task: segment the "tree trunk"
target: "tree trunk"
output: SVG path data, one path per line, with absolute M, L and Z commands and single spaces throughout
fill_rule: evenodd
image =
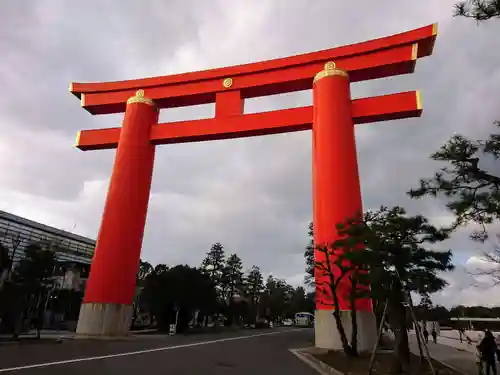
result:
M 340 309 L 338 298 L 335 290 L 332 290 L 332 298 L 334 302 L 334 308 L 333 314 L 336 324 L 337 329 L 340 336 L 343 348 L 344 353 L 348 356 L 353 356 L 352 350 L 347 338 L 344 328 L 342 324 Z
M 336 323 L 336 326 L 340 336 L 343 348 L 344 353 L 348 356 L 352 356 L 352 351 L 347 338 L 341 319 L 341 313 L 337 309 L 333 311 L 333 315 L 335 319 Z
M 389 321 L 395 335 L 395 345 L 393 357 L 393 363 L 391 367 L 391 373 L 399 373 L 408 372 L 410 367 L 410 354 L 407 329 L 406 324 L 406 310 L 402 302 L 401 295 L 401 291 L 394 291 L 391 299 L 389 302 L 390 311 L 389 312 Z
M 420 361 L 421 365 L 423 363 L 425 358 L 420 334 L 421 334 L 420 328 L 417 321 L 413 319 L 414 317 L 412 316 L 412 321 L 415 331 L 418 346 L 420 355 Z M 413 308 L 413 303 L 410 295 L 409 301 L 410 307 Z
M 423 363 L 425 358 L 424 355 L 422 343 L 420 335 L 420 330 L 417 326 L 418 323 L 415 323 L 415 332 L 420 355 L 420 361 L 421 365 Z
M 13 327 L 12 338 L 15 340 L 19 339 L 20 334 L 22 330 L 22 326 L 24 318 L 24 314 L 22 310 L 21 310 L 18 316 L 14 315 L 13 320 Z
M 36 339 L 40 339 L 40 334 L 42 323 L 41 311 L 42 299 L 42 290 L 44 289 L 42 289 L 38 291 L 38 298 L 36 307 L 35 312 L 35 321 Z M 42 279 L 38 281 L 40 286 L 42 283 Z
M 132 310 L 133 312 L 130 327 L 130 329 L 134 328 L 135 324 L 136 321 L 138 317 L 137 310 L 138 309 L 137 304 L 137 300 L 132 304 L 133 310 Z
M 352 355 L 354 356 L 358 356 L 358 350 L 357 346 L 358 342 L 357 340 L 358 336 L 357 315 L 357 312 L 354 306 L 351 311 L 351 322 L 352 326 L 351 339 L 351 347 Z
M 351 320 L 351 350 L 353 356 L 358 356 L 358 350 L 357 346 L 358 342 L 358 333 L 357 316 L 356 303 L 357 283 L 355 279 L 352 282 L 350 294 Z
M 371 354 L 368 370 L 368 375 L 371 375 L 373 372 L 374 363 L 377 351 L 380 344 L 383 330 L 383 326 L 385 323 L 387 315 L 388 300 L 385 301 L 383 312 L 380 318 L 377 326 L 378 332 L 377 340 Z
M 382 303 L 380 300 L 373 298 L 372 297 L 372 301 L 377 301 L 375 302 L 374 303 L 374 310 L 377 328 L 382 328 L 382 330 L 386 327 L 390 326 L 389 325 L 388 319 L 387 317 L 388 313 L 388 309 L 386 306 L 387 303 L 385 298 Z M 382 320 L 382 318 L 383 314 L 384 316 L 384 310 L 386 315 Z

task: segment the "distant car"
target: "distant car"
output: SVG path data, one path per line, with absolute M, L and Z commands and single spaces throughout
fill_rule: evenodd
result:
M 283 322 L 283 326 L 291 326 L 293 325 L 293 321 L 290 319 L 285 319 Z

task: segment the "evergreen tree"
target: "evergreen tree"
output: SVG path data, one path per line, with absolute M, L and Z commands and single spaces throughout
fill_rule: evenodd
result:
M 423 295 L 441 290 L 447 283 L 439 276 L 440 272 L 452 270 L 451 251 L 439 251 L 429 248 L 434 244 L 448 238 L 448 232 L 437 228 L 430 224 L 426 218 L 420 215 L 408 216 L 403 208 L 397 207 L 390 209 L 383 207 L 377 211 L 367 211 L 362 220 L 355 218 L 338 226 L 339 235 L 341 239 L 334 244 L 334 248 L 344 250 L 344 254 L 340 256 L 340 263 L 348 263 L 351 267 L 367 271 L 372 288 L 371 293 L 380 301 L 388 301 L 389 322 L 396 336 L 396 348 L 394 358 L 394 371 L 401 371 L 409 366 L 409 349 L 406 325 L 406 306 L 411 291 Z
M 203 273 L 207 274 L 213 283 L 217 291 L 220 298 L 222 297 L 223 276 L 225 265 L 225 252 L 223 246 L 219 243 L 214 243 L 208 253 L 207 253 L 201 264 L 201 269 Z
M 11 261 L 8 253 L 8 249 L 1 243 L 0 244 L 0 290 L 2 289 L 4 281 L 7 279 L 8 273 L 11 267 Z
M 417 320 L 427 321 L 431 321 L 432 319 L 430 317 L 430 313 L 433 307 L 433 304 L 429 293 L 426 293 L 421 296 L 421 299 L 418 306 L 416 306 L 415 311 L 416 317 L 417 315 Z
M 227 259 L 223 272 L 223 280 L 224 288 L 226 292 L 226 296 L 230 299 L 237 295 L 241 294 L 243 291 L 244 279 L 243 264 L 241 258 L 236 254 L 231 254 Z
M 256 305 L 259 301 L 260 294 L 261 294 L 264 288 L 263 281 L 263 277 L 259 267 L 254 265 L 249 271 L 246 280 L 246 293 L 250 300 L 252 305 Z
M 308 295 L 305 290 L 303 286 L 299 286 L 291 290 L 291 296 L 287 305 L 287 308 L 285 316 L 288 318 L 294 318 L 294 315 L 299 312 L 307 312 L 314 313 L 314 304 L 308 299 Z
M 14 270 L 12 280 L 19 288 L 21 301 L 21 305 L 28 309 L 31 313 L 31 317 L 35 318 L 37 333 L 37 337 L 40 338 L 40 330 L 42 326 L 43 316 L 45 296 L 54 281 L 53 278 L 56 272 L 57 264 L 57 260 L 54 252 L 51 247 L 41 245 L 36 243 L 31 243 L 24 250 L 25 256 L 19 263 Z
M 425 309 L 430 310 L 433 306 L 432 300 L 429 294 L 427 293 L 426 293 L 422 295 L 421 298 L 420 302 L 418 306 L 419 306 Z
M 159 264 L 155 266 L 153 270 L 147 277 L 150 278 L 148 277 L 160 276 L 169 270 L 169 268 L 167 265 L 163 264 Z
M 433 178 L 421 179 L 419 188 L 411 190 L 407 193 L 413 198 L 443 195 L 447 201 L 447 207 L 455 214 L 456 220 L 450 229 L 455 229 L 460 226 L 473 222 L 480 225 L 481 229 L 472 233 L 472 239 L 483 241 L 488 238 L 487 225 L 500 218 L 500 177 L 485 169 L 482 165 L 489 160 L 496 163 L 500 157 L 500 134 L 496 133 L 490 135 L 488 139 L 474 141 L 460 135 L 455 135 L 435 153 L 430 157 L 434 160 L 447 163 Z M 496 126 L 500 128 L 500 122 L 496 122 Z
M 262 298 L 260 307 L 261 313 L 273 321 L 281 319 L 285 314 L 294 289 L 283 280 L 275 278 L 271 275 L 269 275 L 266 281 L 264 292 L 262 294 Z
M 242 302 L 238 297 L 243 294 L 244 279 L 243 274 L 243 265 L 241 260 L 237 254 L 231 254 L 226 261 L 221 276 L 220 300 L 222 311 L 225 316 L 225 324 L 229 326 L 231 325 L 243 315 L 245 309 Z
M 264 292 L 263 277 L 259 267 L 254 265 L 248 272 L 246 279 L 245 289 L 245 293 L 249 301 L 250 306 L 249 310 L 248 323 L 254 323 L 257 316 L 258 311 L 258 307 L 262 293 Z
M 463 1 L 456 4 L 454 14 L 456 16 L 461 16 L 474 19 L 478 21 L 484 21 L 493 18 L 500 18 L 500 0 L 470 0 L 468 1 Z
M 310 222 L 308 228 L 309 242 L 305 250 L 304 255 L 306 266 L 306 270 L 305 268 L 306 274 L 304 281 L 306 285 L 310 286 L 314 286 L 314 281 L 315 281 L 314 277 L 315 261 L 314 250 L 313 227 L 313 222 Z
M 318 278 L 315 283 L 317 294 L 321 299 L 321 304 L 333 307 L 332 313 L 334 317 L 337 329 L 344 352 L 347 356 L 358 356 L 357 343 L 357 299 L 363 295 L 366 297 L 366 290 L 368 289 L 367 268 L 368 268 L 360 254 L 358 242 L 357 243 L 347 236 L 343 240 L 328 246 L 317 247 L 316 251 L 321 255 L 320 260 L 315 261 L 315 268 L 318 273 Z M 349 341 L 342 317 L 342 312 L 346 307 L 341 305 L 341 301 L 346 299 L 349 301 L 351 312 L 350 316 L 351 320 L 351 337 Z M 343 225 L 339 223 L 339 228 Z
M 144 261 L 141 258 L 139 262 L 139 267 L 136 278 L 137 280 L 137 285 L 140 286 L 143 284 L 146 279 L 154 270 L 153 266 L 148 262 Z
M 212 312 L 216 303 L 216 293 L 212 283 L 208 276 L 199 269 L 183 265 L 178 265 L 169 269 L 164 265 L 161 267 L 156 267 L 154 271 L 147 276 L 144 289 L 144 295 L 161 330 L 168 330 L 169 324 L 176 322 L 176 315 L 178 312 L 177 330 L 181 332 L 186 330 L 196 311 L 202 311 L 205 315 Z
M 136 321 L 139 313 L 143 310 L 147 308 L 147 304 L 144 297 L 143 292 L 145 286 L 148 278 L 154 271 L 153 266 L 148 262 L 144 261 L 140 258 L 138 271 L 136 275 L 136 286 L 133 304 L 133 310 L 132 321 L 131 326 L 134 327 Z
M 500 177 L 485 165 L 498 163 L 500 155 L 500 135 L 498 131 L 500 121 L 496 121 L 494 125 L 498 128 L 484 140 L 473 140 L 460 135 L 455 135 L 442 146 L 438 151 L 430 156 L 434 160 L 446 163 L 445 167 L 435 174 L 433 178 L 421 179 L 419 187 L 408 192 L 411 198 L 421 198 L 425 196 L 437 197 L 442 195 L 446 200 L 447 206 L 455 216 L 455 221 L 449 230 L 471 223 L 479 224 L 480 229 L 472 232 L 471 238 L 480 241 L 485 241 L 489 235 L 487 226 L 500 218 Z M 457 3 L 455 7 L 455 15 L 467 17 L 482 21 L 500 17 L 500 0 L 473 0 Z M 494 284 L 500 283 L 500 248 L 496 246 L 491 250 L 484 253 L 486 260 L 493 264 L 494 268 L 487 271 L 479 270 L 478 274 L 491 276 Z

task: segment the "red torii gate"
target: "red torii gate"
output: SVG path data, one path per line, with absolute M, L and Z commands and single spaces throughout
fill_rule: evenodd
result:
M 89 335 L 122 335 L 128 332 L 137 272 L 147 211 L 156 145 L 256 136 L 306 130 L 313 130 L 313 206 L 314 240 L 316 245 L 331 243 L 337 239 L 336 225 L 362 209 L 353 125 L 420 116 L 422 112 L 419 92 L 415 91 L 351 100 L 349 83 L 414 72 L 417 59 L 432 54 L 438 27 L 434 24 L 407 32 L 364 42 L 296 56 L 223 68 L 167 76 L 106 83 L 71 83 L 70 92 L 81 99 L 81 106 L 93 115 L 126 112 L 122 127 L 79 131 L 75 145 L 82 150 L 117 149 L 113 170 L 90 274 L 76 332 Z M 250 114 L 244 114 L 244 99 L 310 89 L 313 88 L 313 106 Z M 158 109 L 215 103 L 215 118 L 158 124 Z M 320 292 L 317 296 L 316 346 L 333 348 L 339 346 L 331 316 L 331 305 Z M 373 316 L 369 299 L 361 301 L 359 308 Z M 348 301 L 341 300 L 341 310 L 350 311 Z M 372 332 L 371 326 L 365 326 L 365 330 Z

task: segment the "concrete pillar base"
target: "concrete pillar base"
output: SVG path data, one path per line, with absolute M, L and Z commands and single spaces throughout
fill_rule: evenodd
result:
M 77 335 L 97 337 L 122 337 L 128 335 L 132 317 L 133 307 L 132 305 L 97 303 L 83 303 L 81 307 L 76 332 Z
M 315 317 L 315 346 L 318 348 L 332 350 L 342 350 L 342 345 L 334 317 L 331 310 L 316 310 Z M 376 344 L 377 338 L 376 320 L 374 312 L 364 311 L 357 311 L 358 336 L 358 352 L 370 352 Z M 341 318 L 348 339 L 350 342 L 351 332 L 351 311 L 342 311 Z

